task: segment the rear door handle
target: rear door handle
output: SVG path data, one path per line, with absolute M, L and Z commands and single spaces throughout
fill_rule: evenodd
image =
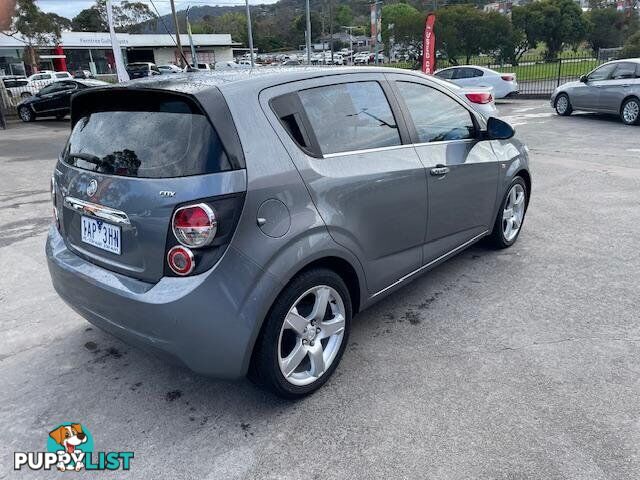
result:
M 447 174 L 450 170 L 449 168 L 443 165 L 437 165 L 436 167 L 432 168 L 431 168 L 430 172 L 432 176 L 442 176 Z

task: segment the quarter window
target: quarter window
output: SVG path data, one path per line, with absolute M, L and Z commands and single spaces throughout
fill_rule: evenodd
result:
M 397 125 L 386 97 L 379 83 L 374 81 L 367 81 L 324 86 L 300 91 L 299 96 L 317 140 L 323 154 L 392 146 L 401 144 Z
M 420 84 L 401 81 L 396 83 L 399 92 L 406 105 L 416 130 L 419 143 L 468 139 L 475 137 L 475 127 L 470 112 L 457 102 L 445 94 L 433 88 Z
M 636 78 L 636 64 L 632 63 L 624 62 L 618 64 L 611 78 L 615 80 L 622 79 L 631 79 Z

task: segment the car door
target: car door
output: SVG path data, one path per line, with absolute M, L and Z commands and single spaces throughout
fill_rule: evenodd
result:
M 424 168 L 409 139 L 402 117 L 397 116 L 397 104 L 382 74 L 348 74 L 308 80 L 271 88 L 261 94 L 261 104 L 299 171 L 333 240 L 356 255 L 362 265 L 370 294 L 374 295 L 421 266 L 422 248 L 426 230 L 427 196 Z
M 34 110 L 38 113 L 42 113 L 50 111 L 55 103 L 55 95 L 60 87 L 58 83 L 53 83 L 46 86 L 39 91 L 37 95 L 37 99 L 32 105 Z
M 479 120 L 455 94 L 410 75 L 393 74 L 389 76 L 405 116 L 405 120 L 416 150 L 426 170 L 426 179 L 428 186 L 428 218 L 423 257 L 425 264 L 486 233 L 492 227 L 497 197 L 499 167 L 497 158 L 494 154 L 490 142 L 481 139 Z
M 58 86 L 52 98 L 52 101 L 50 105 L 50 110 L 62 111 L 66 111 L 70 110 L 71 95 L 78 90 L 78 83 L 71 80 L 64 81 L 56 82 Z
M 616 68 L 616 63 L 609 63 L 601 66 L 594 70 L 586 76 L 586 81 L 580 82 L 577 86 L 573 87 L 569 95 L 572 106 L 577 109 L 591 110 L 598 111 L 600 107 L 600 93 L 601 88 L 610 77 Z
M 631 92 L 633 87 L 636 82 L 636 63 L 630 62 L 618 62 L 609 79 L 602 81 L 600 86 L 599 99 L 599 110 L 614 113 L 619 113 L 622 102 Z

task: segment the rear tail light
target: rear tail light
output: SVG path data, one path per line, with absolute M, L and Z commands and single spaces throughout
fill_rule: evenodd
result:
M 510 82 L 514 80 L 515 79 L 514 75 L 501 75 L 502 80 Z
M 492 102 L 493 100 L 492 94 L 487 92 L 480 92 L 478 93 L 467 93 L 466 95 L 467 99 L 473 103 L 480 104 L 486 104 Z
M 187 247 L 196 248 L 203 247 L 211 244 L 217 232 L 217 220 L 214 212 L 208 205 L 204 203 L 186 206 L 177 209 L 173 216 L 172 225 L 173 232 L 177 240 L 183 245 Z
M 167 262 L 172 271 L 177 275 L 182 276 L 189 275 L 195 267 L 195 263 L 194 256 L 190 249 L 180 245 L 170 249 L 167 255 Z

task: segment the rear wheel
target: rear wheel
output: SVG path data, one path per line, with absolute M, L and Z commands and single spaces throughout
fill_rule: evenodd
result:
M 528 193 L 526 183 L 522 178 L 518 176 L 511 183 L 504 198 L 494 224 L 493 232 L 489 238 L 490 244 L 496 248 L 507 248 L 515 243 L 521 230 L 525 215 L 528 202 Z
M 30 108 L 26 106 L 22 106 L 19 110 L 19 115 L 20 117 L 23 122 L 33 122 L 35 119 L 35 114 Z
M 33 95 L 31 93 L 27 92 L 22 92 L 20 96 L 24 99 L 25 98 L 29 98 Z
M 564 93 L 560 93 L 556 98 L 554 106 L 557 113 L 562 116 L 567 116 L 571 114 L 573 110 L 569 99 L 568 95 Z
M 265 322 L 261 336 L 257 342 L 250 372 L 251 379 L 282 397 L 295 399 L 309 394 L 323 385 L 335 370 L 341 358 L 348 340 L 352 310 L 351 300 L 345 283 L 335 272 L 325 269 L 314 269 L 302 273 L 289 283 L 276 300 Z
M 621 108 L 621 114 L 620 114 L 622 122 L 627 125 L 636 125 L 640 123 L 640 101 L 635 97 L 626 100 L 623 104 Z

